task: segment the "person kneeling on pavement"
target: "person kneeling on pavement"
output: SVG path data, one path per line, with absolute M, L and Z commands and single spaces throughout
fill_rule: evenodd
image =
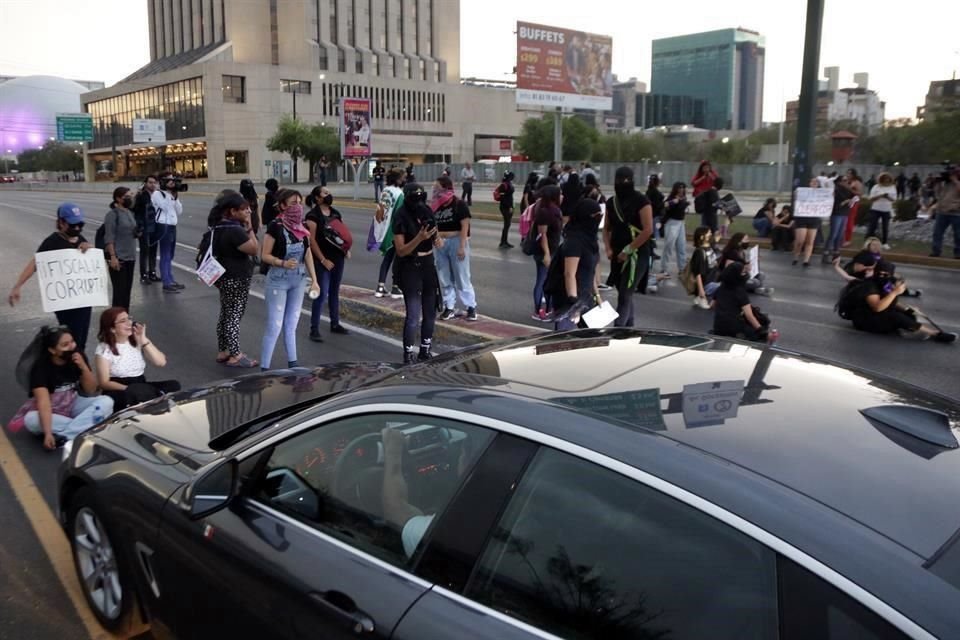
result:
M 147 336 L 146 325 L 134 321 L 125 308 L 113 307 L 104 311 L 101 315 L 95 358 L 98 382 L 105 395 L 113 399 L 116 411 L 180 390 L 181 385 L 174 380 L 148 382 L 144 374 L 147 362 L 154 366 L 163 368 L 166 364 L 166 357 Z
M 729 262 L 720 274 L 720 285 L 714 296 L 714 320 L 713 331 L 715 335 L 748 339 L 753 341 L 766 342 L 769 336 L 770 318 L 751 303 L 747 291 L 749 265 L 742 262 Z
M 29 390 L 29 398 L 7 425 L 14 432 L 23 427 L 35 435 L 42 437 L 43 446 L 48 450 L 54 450 L 113 413 L 113 399 L 98 394 L 97 382 L 83 352 L 78 350 L 77 344 L 69 329 L 63 325 L 42 328 L 20 359 L 17 366 L 17 381 Z
M 870 259 L 868 255 L 860 255 L 857 260 L 861 267 L 841 292 L 836 308 L 841 317 L 851 321 L 856 329 L 872 333 L 885 334 L 898 334 L 904 337 L 926 340 L 932 338 L 935 342 L 951 343 L 957 340 L 957 334 L 943 331 L 931 323 L 926 324 L 920 321 L 921 314 L 916 309 L 899 304 L 899 298 L 907 289 L 905 281 L 895 276 L 893 265 L 884 261 L 877 262 L 873 265 L 863 264 Z

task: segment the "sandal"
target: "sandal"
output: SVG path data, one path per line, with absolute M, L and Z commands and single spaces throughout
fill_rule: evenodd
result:
M 230 362 L 229 359 L 223 363 L 225 367 L 238 368 L 254 368 L 258 366 L 258 361 L 251 359 L 245 354 L 240 354 L 238 358 L 235 362 Z
M 216 363 L 220 364 L 224 364 L 225 363 L 229 360 L 230 356 L 229 355 L 225 356 L 218 356 L 216 359 Z

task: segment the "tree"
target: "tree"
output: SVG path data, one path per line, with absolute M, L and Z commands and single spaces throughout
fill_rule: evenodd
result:
M 293 163 L 293 183 L 298 182 L 297 167 L 298 159 L 305 155 L 303 145 L 309 134 L 309 127 L 303 121 L 294 119 L 288 115 L 283 115 L 279 121 L 275 133 L 266 142 L 267 150 L 286 153 L 290 155 Z
M 304 158 L 308 160 L 311 174 L 314 175 L 315 167 L 323 155 L 334 165 L 340 160 L 340 144 L 336 129 L 319 123 L 315 123 L 306 127 L 306 132 L 301 145 L 301 152 Z
M 83 171 L 83 159 L 78 146 L 56 141 L 49 141 L 40 149 L 34 149 L 26 150 L 17 156 L 17 164 L 21 172 L 47 171 L 74 172 Z
M 646 158 L 652 158 L 658 155 L 659 147 L 655 139 L 641 134 L 633 134 L 615 133 L 601 136 L 593 146 L 593 151 L 589 159 L 596 162 L 638 162 Z
M 542 162 L 552 160 L 577 160 L 590 158 L 593 145 L 599 138 L 598 132 L 578 117 L 566 117 L 562 119 L 563 137 L 562 159 L 553 158 L 554 122 L 552 116 L 542 118 L 528 118 L 523 124 L 520 135 L 517 140 L 517 146 L 520 152 L 527 156 L 534 162 Z

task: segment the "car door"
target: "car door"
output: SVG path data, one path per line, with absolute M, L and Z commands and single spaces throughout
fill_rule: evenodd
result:
M 239 462 L 245 488 L 230 506 L 199 520 L 190 520 L 182 509 L 172 509 L 161 530 L 162 550 L 155 561 L 161 590 L 168 584 L 165 607 L 179 638 L 222 637 L 235 633 L 243 637 L 301 638 L 389 637 L 400 618 L 432 585 L 410 572 L 432 527 L 494 437 L 490 430 L 449 420 L 398 413 L 370 413 L 339 418 L 303 430 L 246 456 Z
M 778 638 L 776 553 L 733 528 L 669 496 L 600 465 L 545 446 L 539 449 L 514 490 L 463 589 L 435 587 L 404 617 L 394 636 L 397 640 L 412 640 L 425 637 L 466 637 L 499 640 L 551 637 L 583 639 L 652 638 L 770 639 Z

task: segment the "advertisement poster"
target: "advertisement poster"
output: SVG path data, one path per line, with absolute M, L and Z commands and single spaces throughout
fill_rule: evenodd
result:
M 612 37 L 524 22 L 517 22 L 517 104 L 604 110 L 612 110 L 613 81 L 612 68 Z
M 340 98 L 340 104 L 341 156 L 348 159 L 353 158 L 368 158 L 371 154 L 371 103 L 370 99 L 350 98 Z
M 829 218 L 833 210 L 834 198 L 834 194 L 832 189 L 805 187 L 796 188 L 795 199 L 794 217 L 806 217 Z
M 35 253 L 35 259 L 43 309 L 46 313 L 78 308 L 109 306 L 108 288 L 109 278 L 103 252 L 99 249 L 88 249 L 85 253 L 75 249 L 60 250 Z

